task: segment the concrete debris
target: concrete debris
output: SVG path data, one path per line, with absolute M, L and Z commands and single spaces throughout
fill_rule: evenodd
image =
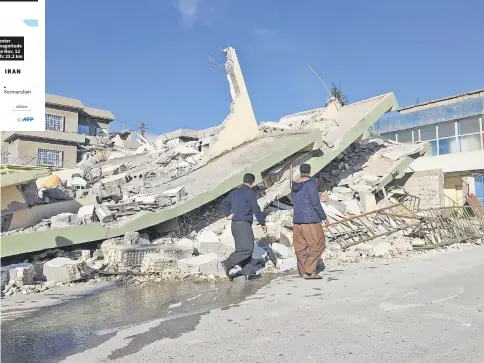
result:
M 256 224 L 253 229 L 257 241 L 252 258 L 254 266 L 263 271 L 280 272 L 297 268 L 293 252 L 292 215 L 290 180 L 298 178 L 298 166 L 304 162 L 310 163 L 318 183 L 322 205 L 331 224 L 325 229 L 327 247 L 326 258 L 355 263 L 362 259 L 402 255 L 431 246 L 436 247 L 469 240 L 480 241 L 483 235 L 476 216 L 460 211 L 449 213 L 439 210 L 433 214 L 421 210 L 415 202 L 419 200 L 438 209 L 443 206 L 443 177 L 437 172 L 430 175 L 404 173 L 410 163 L 428 150 L 428 143 L 399 143 L 372 135 L 366 137 L 366 130 L 383 112 L 397 107 L 392 93 L 344 106 L 331 97 L 323 107 L 285 116 L 276 122 L 263 122 L 258 126 L 235 50 L 229 47 L 223 50 L 232 103 L 228 115 L 221 126 L 204 130 L 177 130 L 151 138 L 123 131 L 104 138 L 95 138 L 79 146 L 83 157 L 75 169 L 63 170 L 13 191 L 14 199 L 9 205 L 22 205 L 22 210 L 2 211 L 2 234 L 9 238 L 16 234 L 79 226 L 76 238 L 86 229 L 88 238 L 78 238 L 75 243 L 91 242 L 92 246 L 107 236 L 117 236 L 106 240 L 91 254 L 90 250 L 58 251 L 35 260 L 38 273 L 32 273 L 30 267 L 9 268 L 13 275 L 2 267 L 2 287 L 12 281 L 25 284 L 32 274 L 55 282 L 71 282 L 105 273 L 183 276 L 196 274 L 223 276 L 220 262 L 235 249 L 229 222 L 222 213 L 220 202 L 224 195 L 240 183 L 240 175 L 248 171 L 256 174 L 259 201 L 267 219 L 267 234 Z M 26 210 L 36 215 L 30 219 L 18 214 Z M 50 248 L 53 234 L 38 234 L 48 241 Z M 49 209 L 50 214 L 39 213 L 41 208 Z M 18 246 L 13 240 L 3 246 Z M 54 235 L 67 239 L 60 230 Z M 447 222 L 460 226 L 452 230 Z
M 141 266 L 140 271 L 143 273 L 161 273 L 170 270 L 176 271 L 178 265 L 177 264 L 176 259 L 170 256 L 163 253 L 149 253 L 144 255 Z
M 96 205 L 88 205 L 86 206 L 82 206 L 79 210 L 77 214 L 78 218 L 81 219 L 87 219 L 92 220 L 94 216 L 95 206 Z
M 176 198 L 175 199 L 176 202 L 180 202 L 187 194 L 184 187 L 182 186 L 170 190 L 164 191 L 162 195 L 164 196 Z
M 45 277 L 48 282 L 68 282 L 81 280 L 83 277 L 83 267 L 84 263 L 76 260 L 72 260 L 68 258 L 59 257 L 45 263 L 43 271 Z
M 127 232 L 124 236 L 124 244 L 129 246 L 138 244 L 139 236 L 139 232 Z
M 5 266 L 1 267 L 1 284 L 2 288 L 9 284 L 13 285 L 14 284 L 18 286 L 28 285 L 33 283 L 34 277 L 34 266 L 29 263 L 24 263 L 22 264 L 17 264 Z
M 194 253 L 194 245 L 193 241 L 187 238 L 181 238 L 183 239 L 178 239 L 174 242 L 173 246 L 176 250 L 180 259 L 183 259 L 192 257 Z
M 95 212 L 96 216 L 101 223 L 106 223 L 111 221 L 114 220 L 114 216 L 107 206 L 99 205 L 95 207 Z
M 192 275 L 193 274 L 213 274 L 219 276 L 223 274 L 223 269 L 220 265 L 220 259 L 218 255 L 214 253 L 208 253 L 208 254 L 196 256 L 194 257 L 178 260 L 178 266 L 181 272 Z
M 220 242 L 220 240 L 217 235 L 214 232 L 207 230 L 200 232 L 197 237 L 198 244 L 208 243 L 213 242 Z

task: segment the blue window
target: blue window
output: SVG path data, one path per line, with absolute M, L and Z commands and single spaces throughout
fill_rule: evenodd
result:
M 434 140 L 429 142 L 430 144 L 430 148 L 431 146 L 430 152 L 432 156 L 437 155 L 438 155 L 437 142 L 438 141 Z

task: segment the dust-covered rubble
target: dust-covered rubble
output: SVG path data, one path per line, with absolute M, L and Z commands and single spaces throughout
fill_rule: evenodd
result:
M 168 280 L 178 280 L 195 279 L 199 281 L 210 281 L 226 278 L 220 263 L 234 250 L 234 242 L 230 230 L 230 222 L 223 217 L 216 220 L 190 226 L 186 225 L 186 235 L 177 237 L 172 234 L 154 238 L 145 233 L 129 232 L 123 236 L 106 240 L 96 250 L 77 250 L 66 252 L 59 249 L 46 251 L 30 258 L 30 262 L 2 267 L 2 294 L 7 295 L 36 293 L 66 285 L 93 283 L 101 283 L 113 280 L 117 280 L 133 286 L 141 286 L 151 283 L 162 283 Z M 268 230 L 266 235 L 256 223 L 253 227 L 256 242 L 252 262 L 256 274 L 280 273 L 296 269 L 296 259 L 292 245 L 292 209 L 277 209 L 271 206 L 266 209 Z M 326 249 L 323 256 L 326 266 L 338 266 L 370 259 L 409 258 L 416 254 L 429 253 L 419 248 L 425 245 L 424 240 L 407 234 L 403 229 L 389 235 L 376 238 L 344 249 L 329 236 L 326 240 Z M 438 248 L 442 250 L 465 248 L 465 244 L 457 244 Z M 197 211 L 201 215 L 216 207 L 211 204 Z M 470 240 L 477 245 L 481 243 L 480 239 Z M 327 211 L 329 206 L 322 201 L 323 208 Z

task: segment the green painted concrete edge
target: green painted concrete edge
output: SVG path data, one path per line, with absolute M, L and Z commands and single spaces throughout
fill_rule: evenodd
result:
M 314 130 L 281 147 L 265 157 L 249 165 L 209 191 L 200 194 L 186 202 L 173 208 L 161 210 L 157 212 L 145 214 L 132 221 L 115 228 L 108 228 L 96 223 L 81 226 L 77 226 L 27 233 L 14 234 L 1 237 L 1 258 L 5 257 L 47 249 L 100 240 L 120 236 L 129 231 L 136 231 L 162 223 L 191 211 L 219 197 L 240 184 L 243 174 L 250 171 L 256 175 L 256 183 L 261 181 L 261 173 L 298 151 L 312 145 L 314 149 L 321 147 L 322 141 L 319 130 Z
M 5 174 L 0 174 L 0 187 L 4 187 L 12 185 L 17 185 L 29 182 L 37 179 L 41 177 L 47 176 L 51 174 L 51 171 L 47 169 L 39 170 L 24 171 L 16 172 Z
M 70 245 L 105 239 L 106 235 L 106 228 L 99 224 L 92 223 L 88 225 L 75 226 L 59 229 L 51 229 L 43 231 L 2 236 L 0 240 L 1 246 L 1 258 L 50 248 L 63 247 Z

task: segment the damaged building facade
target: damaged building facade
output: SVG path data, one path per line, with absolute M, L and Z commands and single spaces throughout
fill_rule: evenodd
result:
M 457 204 L 462 206 L 466 201 L 466 195 L 473 194 L 484 204 L 484 186 L 483 182 L 484 166 L 484 89 L 435 100 L 398 109 L 395 115 L 381 118 L 374 126 L 376 132 L 387 138 L 400 142 L 408 142 L 427 141 L 430 145 L 430 153 L 412 164 L 409 173 L 415 172 L 415 185 L 426 175 L 434 175 L 440 170 L 443 175 L 444 190 L 447 205 Z
M 88 143 L 90 138 L 103 137 L 109 135 L 109 124 L 116 118 L 110 111 L 86 107 L 80 100 L 49 94 L 45 94 L 45 131 L 1 132 L 1 164 L 49 166 L 60 168 L 73 168 L 80 159 L 80 155 L 77 145 Z
M 257 123 L 235 50 L 229 47 L 223 50 L 226 73 L 232 99 L 229 114 L 220 126 L 200 131 L 179 130 L 150 139 L 137 135 L 138 148 L 130 149 L 120 133 L 106 141 L 84 146 L 86 156 L 72 169 L 58 170 L 35 181 L 38 197 L 25 213 L 36 218 L 37 223 L 13 224 L 2 232 L 2 258 L 14 260 L 16 256 L 34 255 L 25 265 L 2 269 L 2 285 L 16 285 L 18 268 L 35 269 L 37 263 L 48 268 L 41 278 L 48 281 L 76 281 L 96 274 L 199 275 L 223 276 L 220 262 L 235 249 L 230 224 L 220 211 L 220 199 L 240 185 L 244 174 L 250 172 L 255 175 L 260 205 L 267 217 L 267 235 L 255 224 L 256 247 L 253 256 L 253 264 L 270 271 L 284 271 L 297 266 L 292 247 L 292 227 L 291 182 L 298 177 L 299 165 L 309 163 L 318 182 L 322 204 L 331 222 L 325 230 L 328 241 L 327 257 L 354 260 L 368 256 L 378 257 L 406 252 L 418 248 L 480 239 L 484 231 L 479 206 L 442 214 L 442 205 L 421 206 L 436 200 L 407 192 L 406 170 L 431 150 L 428 141 L 404 143 L 368 133 L 369 128 L 386 113 L 398 108 L 395 96 L 390 93 L 342 106 L 333 98 L 328 99 L 323 107 L 285 116 L 277 121 Z M 46 204 L 52 211 L 57 204 L 67 208 L 54 214 L 40 211 Z M 446 230 L 446 219 L 459 224 L 460 229 Z M 91 248 L 75 251 L 75 245 L 90 243 Z

